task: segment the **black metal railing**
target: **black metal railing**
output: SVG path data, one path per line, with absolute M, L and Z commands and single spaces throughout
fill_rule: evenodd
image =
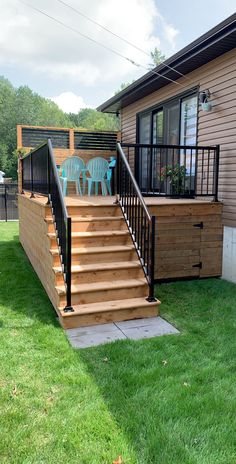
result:
M 65 311 L 73 311 L 71 304 L 71 219 L 68 215 L 62 191 L 58 173 L 53 153 L 52 145 L 50 139 L 48 141 L 31 152 L 26 157 L 22 159 L 22 184 L 23 192 L 25 190 L 30 191 L 32 197 L 36 194 L 46 195 L 48 198 L 48 202 L 51 206 L 52 210 L 60 253 L 66 288 L 66 304 Z
M 156 195 L 182 198 L 207 197 L 211 196 L 216 202 L 218 199 L 218 190 L 219 158 L 220 150 L 219 146 L 199 146 L 147 144 L 130 144 L 122 143 L 121 146 L 131 167 L 143 195 Z
M 128 161 L 120 143 L 117 143 L 117 198 L 121 208 L 128 227 L 135 247 L 145 274 L 149 285 L 149 292 L 148 301 L 155 301 L 154 292 L 154 271 L 155 249 L 155 216 L 151 216 L 144 201 L 142 194 L 136 181 Z
M 18 200 L 17 196 L 18 192 L 18 184 L 16 183 L 3 183 L 5 184 L 0 184 L 0 221 L 18 220 Z

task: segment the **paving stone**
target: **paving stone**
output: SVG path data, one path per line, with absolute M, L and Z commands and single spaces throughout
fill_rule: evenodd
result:
M 97 334 L 98 334 L 106 332 L 117 331 L 117 326 L 113 323 L 109 323 L 107 324 L 93 325 L 91 326 L 75 328 L 76 329 L 67 329 L 66 332 L 69 337 L 75 337 L 84 335 Z
M 156 317 L 144 318 L 140 319 L 130 320 L 119 322 L 115 322 L 116 326 L 120 328 L 122 330 L 128 328 L 134 328 L 139 327 L 148 326 L 156 324 L 159 320 L 164 320 L 158 316 L 154 316 Z
M 127 338 L 135 340 L 141 339 L 152 338 L 158 336 L 172 334 L 176 334 L 180 332 L 174 327 L 162 318 L 158 317 L 156 321 L 151 324 L 143 326 L 139 325 L 138 327 L 132 327 L 128 328 L 122 327 L 122 331 L 127 337 Z
M 86 348 L 112 342 L 121 339 L 131 339 L 136 340 L 141 339 L 152 338 L 157 336 L 180 333 L 177 329 L 165 320 L 159 316 L 157 317 L 147 318 L 120 322 L 107 324 L 95 325 L 87 327 L 82 327 L 74 329 L 67 329 L 65 332 L 73 348 Z
M 122 339 L 126 339 L 126 337 L 120 330 L 116 328 L 116 330 L 99 332 L 95 333 L 92 333 L 84 335 L 80 335 L 71 337 L 68 335 L 69 340 L 73 348 L 85 348 L 113 342 L 114 341 Z

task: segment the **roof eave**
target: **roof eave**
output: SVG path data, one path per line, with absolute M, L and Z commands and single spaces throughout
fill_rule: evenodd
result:
M 169 84 L 169 81 L 164 78 L 166 77 L 170 77 L 174 80 L 178 80 L 179 78 L 175 72 L 170 70 L 166 65 L 173 67 L 179 70 L 183 67 L 182 73 L 186 74 L 191 71 L 184 72 L 184 64 L 188 63 L 194 57 L 202 52 L 206 47 L 207 42 L 209 48 L 216 41 L 224 40 L 225 34 L 236 33 L 236 13 L 235 13 L 187 46 L 166 60 L 155 68 L 154 69 L 155 72 L 163 76 L 162 80 L 152 72 L 148 72 L 126 88 L 97 107 L 97 111 L 110 112 L 114 113 L 118 112 L 121 108 L 130 104 L 131 100 L 136 101 L 143 96 L 141 91 L 145 86 L 146 90 L 146 95 L 153 92 L 153 85 L 155 81 L 160 80 L 158 89 Z M 228 51 L 227 47 L 225 42 L 225 51 L 219 52 L 222 54 Z M 216 57 L 212 53 L 212 58 L 209 56 L 208 62 Z M 146 87 L 150 86 L 149 91 Z M 135 96 L 136 93 L 140 94 Z

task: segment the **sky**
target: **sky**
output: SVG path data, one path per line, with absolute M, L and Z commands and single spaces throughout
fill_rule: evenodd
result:
M 54 101 L 66 112 L 77 112 L 82 108 L 90 107 L 94 108 L 112 96 L 123 82 L 130 82 L 144 74 L 150 62 L 149 53 L 156 47 L 169 57 L 236 11 L 236 0 L 200 0 L 191 2 L 187 0 L 41 0 L 0 0 L 0 73 L 11 81 L 14 86 L 27 85 L 35 92 Z M 114 36 L 71 9 L 68 5 L 97 22 L 138 47 L 141 51 Z M 85 35 L 118 53 L 118 55 L 97 44 L 81 36 Z M 60 24 L 34 10 L 30 6 L 38 9 L 55 18 Z M 140 67 L 135 66 L 127 60 L 122 58 L 120 54 L 138 63 Z M 63 23 L 73 30 L 67 28 L 60 23 Z

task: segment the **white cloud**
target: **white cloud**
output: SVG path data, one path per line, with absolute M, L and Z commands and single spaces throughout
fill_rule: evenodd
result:
M 143 69 L 135 69 L 132 64 L 67 29 L 23 5 L 16 0 L 1 0 L 0 33 L 0 65 L 13 65 L 17 68 L 63 83 L 66 81 L 69 89 L 71 84 L 80 84 L 89 88 L 109 84 L 118 80 L 126 80 L 144 73 Z M 158 10 L 154 0 L 119 0 L 119 4 L 114 0 L 79 0 L 70 0 L 70 4 L 149 53 L 156 46 L 160 48 L 164 47 L 163 38 L 169 43 L 170 49 L 174 48 L 177 31 L 173 26 L 167 23 Z M 36 6 L 34 0 L 28 0 L 30 4 L 48 13 L 81 32 L 126 56 L 145 65 L 151 61 L 149 57 L 92 24 L 56 1 L 38 0 Z M 158 25 L 158 34 L 154 31 Z
M 171 47 L 172 51 L 175 51 L 176 47 L 176 40 L 175 42 L 176 37 L 179 33 L 179 31 L 172 25 L 165 22 L 164 22 L 163 26 L 164 32 L 164 36 L 166 40 L 167 40 Z
M 87 106 L 82 97 L 75 94 L 76 93 L 70 92 L 64 92 L 59 95 L 54 97 L 50 97 L 50 101 L 51 100 L 57 104 L 64 112 L 69 113 L 69 112 L 76 113 L 81 109 L 86 108 Z

